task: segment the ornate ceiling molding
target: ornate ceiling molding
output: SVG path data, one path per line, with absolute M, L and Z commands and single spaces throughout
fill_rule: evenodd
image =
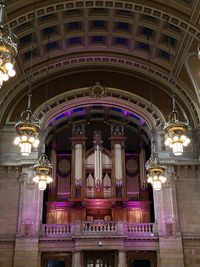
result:
M 58 73 L 60 75 L 61 71 L 76 68 L 80 70 L 80 67 L 87 66 L 91 67 L 95 65 L 98 66 L 119 68 L 123 71 L 128 70 L 134 74 L 134 72 L 138 72 L 149 79 L 149 77 L 156 82 L 159 81 L 160 87 L 161 89 L 166 91 L 168 87 L 168 92 L 169 96 L 173 90 L 186 106 L 190 114 L 183 114 L 187 118 L 191 119 L 195 128 L 199 125 L 200 111 L 197 100 L 195 95 L 191 94 L 188 94 L 189 90 L 186 85 L 179 82 L 177 80 L 175 84 L 170 83 L 168 75 L 164 73 L 142 63 L 137 62 L 124 58 L 115 57 L 111 56 L 83 56 L 81 57 L 73 58 L 64 60 L 50 65 L 37 70 L 32 73 L 32 80 L 33 84 L 38 81 L 43 81 L 43 83 L 47 73 L 47 67 L 50 78 Z M 0 105 L 0 121 L 3 121 L 4 115 L 8 113 L 7 109 L 10 103 L 15 99 L 19 99 L 19 95 L 21 96 L 23 91 L 25 90 L 28 85 L 25 76 L 17 81 L 13 81 L 11 85 L 6 87 L 0 93 L 1 102 Z M 9 124 L 9 120 L 10 116 L 8 114 L 6 123 Z M 11 115 L 12 110 L 10 110 Z
M 9 25 L 14 28 L 27 22 L 33 19 L 33 17 L 38 18 L 57 12 L 64 11 L 71 9 L 96 8 L 110 8 L 136 12 L 139 13 L 154 17 L 161 20 L 166 21 L 171 24 L 181 29 L 182 30 L 187 32 L 196 39 L 200 41 L 200 30 L 187 20 L 187 22 L 180 17 L 171 14 L 166 11 L 163 6 L 163 10 L 155 8 L 151 6 L 145 5 L 138 3 L 133 3 L 130 1 L 126 1 L 120 2 L 116 0 L 114 1 L 101 0 L 97 1 L 87 0 L 89 1 L 77 0 L 72 1 L 68 1 L 57 3 L 39 8 L 34 11 L 33 10 L 14 19 L 9 21 Z

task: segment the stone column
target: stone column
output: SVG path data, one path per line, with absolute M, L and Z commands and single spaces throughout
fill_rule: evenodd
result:
M 37 267 L 39 258 L 38 249 L 40 226 L 42 222 L 42 212 L 43 192 L 39 191 L 38 187 L 32 180 L 33 176 L 33 172 L 27 167 L 23 167 L 22 172 L 20 176 L 20 196 L 19 207 L 18 222 L 16 238 L 15 246 L 14 267 L 22 267 L 26 265 L 28 261 L 30 267 Z
M 72 259 L 72 267 L 81 267 L 82 266 L 81 263 L 81 251 L 74 251 Z
M 118 267 L 126 267 L 127 266 L 126 261 L 126 252 L 122 250 L 123 251 L 118 251 L 118 256 L 119 254 L 118 261 Z
M 73 198 L 78 197 L 82 198 L 84 196 L 85 190 L 85 140 L 86 142 L 85 134 L 85 130 L 84 125 L 73 125 L 72 134 L 72 138 L 71 136 L 70 140 L 72 143 L 72 162 L 71 167 L 72 165 L 71 172 L 71 177 L 72 175 L 71 184 L 71 197 Z
M 184 257 L 183 252 L 182 239 L 181 235 L 179 231 L 178 220 L 178 214 L 176 208 L 177 205 L 176 200 L 176 194 L 174 190 L 174 181 L 173 167 L 168 167 L 166 172 L 167 182 L 162 186 L 162 190 L 155 192 L 154 196 L 156 197 L 156 201 L 155 206 L 157 222 L 158 222 L 159 236 L 159 255 L 158 262 L 160 263 L 160 267 L 184 267 Z

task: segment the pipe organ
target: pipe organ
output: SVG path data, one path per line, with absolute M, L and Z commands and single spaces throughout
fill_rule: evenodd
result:
M 65 155 L 60 155 L 56 149 L 56 145 L 52 146 L 52 159 L 56 165 L 54 189 L 53 195 L 50 188 L 47 201 L 47 223 L 64 223 L 73 223 L 78 220 L 91 221 L 99 220 L 110 221 L 114 220 L 128 222 L 150 222 L 150 202 L 148 199 L 148 190 L 144 182 L 146 178 L 144 170 L 145 158 L 145 150 L 140 148 L 134 152 L 126 151 L 126 138 L 123 125 L 117 124 L 112 124 L 110 128 L 110 136 L 106 136 L 102 130 L 96 129 L 93 131 L 92 138 L 87 136 L 85 125 L 73 125 L 71 139 L 70 137 L 71 147 L 71 153 L 69 152 Z M 63 174 L 60 179 L 59 173 L 61 173 L 61 166 L 60 161 L 64 158 L 64 164 L 70 165 L 70 173 Z

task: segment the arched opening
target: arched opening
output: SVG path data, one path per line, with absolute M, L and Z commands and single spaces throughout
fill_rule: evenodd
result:
M 111 226 L 106 222 L 115 222 L 122 221 L 129 224 L 136 223 L 149 223 L 154 222 L 153 199 L 152 188 L 147 185 L 144 166 L 146 161 L 150 155 L 150 147 L 149 128 L 143 117 L 129 110 L 124 106 L 118 107 L 102 103 L 97 105 L 93 103 L 84 107 L 71 106 L 69 110 L 62 112 L 49 120 L 48 127 L 48 134 L 46 138 L 46 149 L 54 166 L 54 184 L 45 192 L 44 201 L 44 210 L 43 223 L 52 224 L 60 224 L 75 223 L 80 220 L 95 224 L 91 225 L 86 223 L 85 229 L 107 229 Z M 101 153 L 102 161 L 100 166 L 102 175 L 99 188 L 96 183 L 95 170 L 95 152 L 94 135 L 96 130 L 101 131 Z M 121 186 L 118 185 L 117 175 L 121 171 Z M 80 179 L 77 186 L 76 177 L 79 172 Z M 121 151 L 117 153 L 117 148 Z M 95 223 L 100 222 L 100 226 Z

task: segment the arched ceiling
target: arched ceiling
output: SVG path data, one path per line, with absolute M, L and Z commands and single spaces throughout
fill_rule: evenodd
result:
M 11 120 L 23 110 L 26 105 L 27 77 L 31 72 L 32 77 L 33 99 L 33 108 L 35 109 L 46 100 L 45 90 L 48 79 L 48 98 L 69 90 L 92 85 L 97 81 L 103 81 L 103 85 L 117 88 L 134 93 L 149 100 L 152 99 L 150 89 L 155 103 L 162 112 L 165 117 L 170 110 L 171 104 L 170 96 L 172 92 L 176 93 L 180 109 L 192 122 L 196 127 L 199 123 L 199 104 L 195 90 L 185 66 L 185 61 L 189 53 L 196 51 L 200 38 L 200 28 L 199 24 L 200 4 L 199 0 L 144 1 L 146 0 L 108 1 L 101 0 L 97 1 L 81 0 L 77 1 L 33 0 L 8 0 L 6 5 L 7 13 L 7 22 L 18 37 L 19 43 L 19 53 L 16 60 L 17 77 L 5 84 L 0 92 L 0 106 L 2 122 L 8 121 L 4 117 L 8 115 Z M 196 66 L 200 65 L 196 56 L 195 62 Z M 11 114 L 11 105 L 13 113 Z

